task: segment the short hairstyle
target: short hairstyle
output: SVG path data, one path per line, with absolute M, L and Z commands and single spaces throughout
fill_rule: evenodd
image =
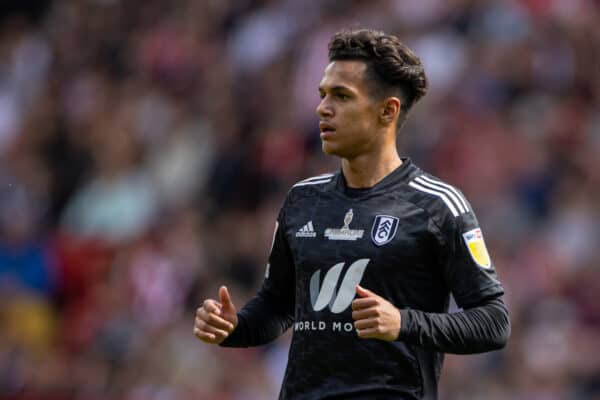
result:
M 402 101 L 399 125 L 405 120 L 406 114 L 413 104 L 427 93 L 427 79 L 421 61 L 410 48 L 405 45 L 395 36 L 386 34 L 380 31 L 362 29 L 360 30 L 344 30 L 333 35 L 328 46 L 328 54 L 329 62 L 340 60 L 356 60 L 363 61 L 367 64 L 366 77 L 373 97 L 378 99 L 391 95 L 398 95 Z

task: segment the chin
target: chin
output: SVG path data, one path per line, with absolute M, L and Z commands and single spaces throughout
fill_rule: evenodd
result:
M 336 156 L 339 154 L 336 152 L 336 148 L 331 143 L 326 141 L 322 141 L 322 151 L 323 153 L 329 155 Z
M 329 143 L 323 142 L 322 145 L 322 152 L 327 155 L 331 156 L 335 156 L 341 158 L 346 158 L 347 154 L 343 150 L 338 147 L 334 146 Z

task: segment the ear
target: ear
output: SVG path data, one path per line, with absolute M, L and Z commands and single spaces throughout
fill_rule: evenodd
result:
M 381 122 L 387 125 L 397 120 L 400 112 L 401 105 L 401 101 L 396 97 L 388 97 L 383 100 L 380 116 Z

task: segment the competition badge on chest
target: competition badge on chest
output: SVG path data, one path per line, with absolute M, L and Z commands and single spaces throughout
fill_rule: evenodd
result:
M 352 208 L 344 215 L 344 224 L 342 228 L 327 228 L 323 234 L 330 240 L 336 240 L 353 241 L 363 238 L 364 230 L 360 229 L 350 229 L 349 226 L 353 218 L 354 214 Z

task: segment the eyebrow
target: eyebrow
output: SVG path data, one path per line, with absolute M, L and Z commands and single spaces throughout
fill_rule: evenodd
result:
M 349 87 L 340 85 L 335 86 L 331 87 L 328 89 L 333 92 L 336 91 L 345 91 L 352 92 L 352 91 Z M 327 89 L 320 85 L 318 89 L 320 91 L 324 91 Z

